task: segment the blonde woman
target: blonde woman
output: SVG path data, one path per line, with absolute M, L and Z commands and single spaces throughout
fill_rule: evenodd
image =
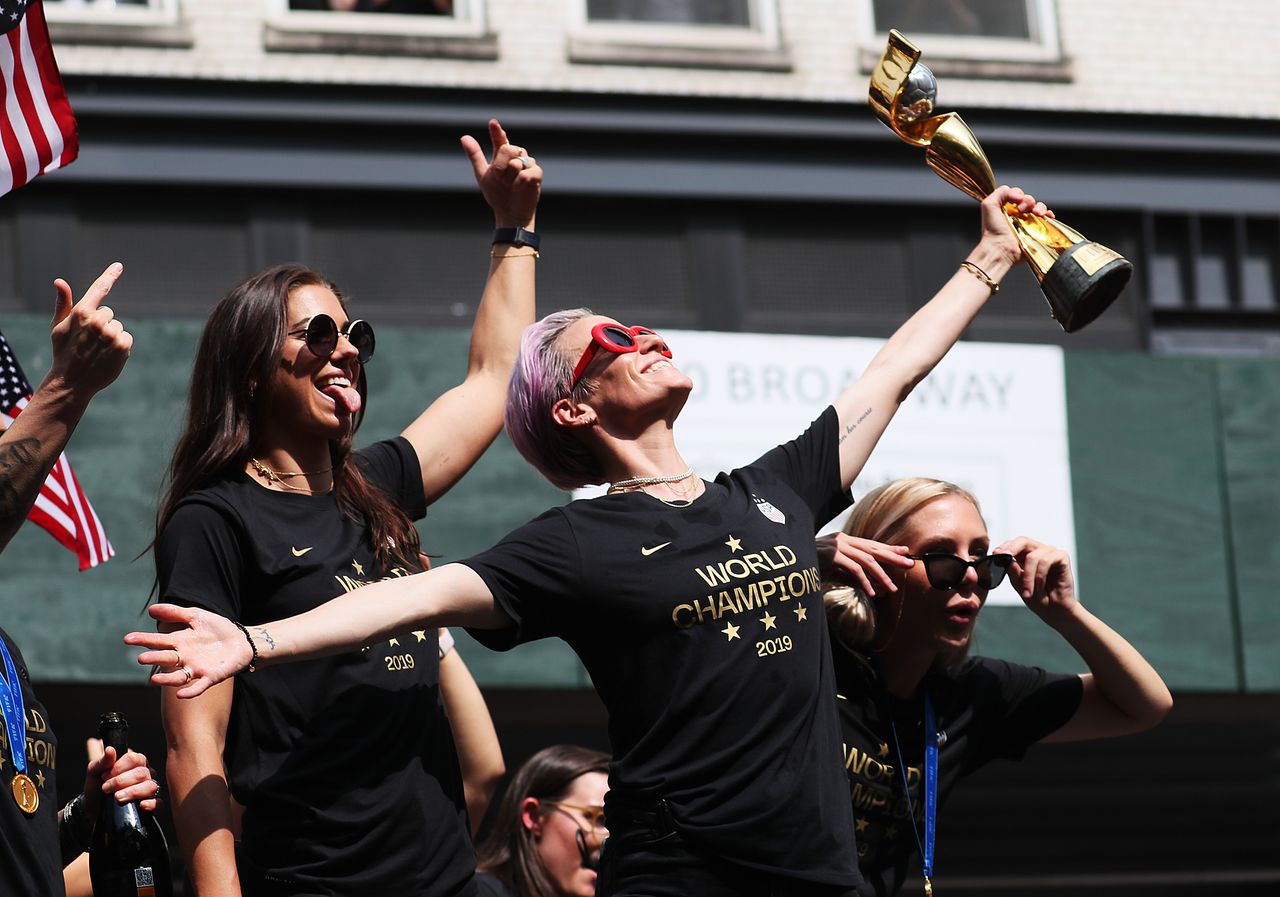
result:
M 858 857 L 867 895 L 892 895 L 919 869 L 929 878 L 935 846 L 945 858 L 945 837 L 934 843 L 930 804 L 940 808 L 959 780 L 996 758 L 1021 759 L 1029 747 L 1041 741 L 1073 741 L 1131 734 L 1158 724 L 1171 706 L 1171 696 L 1157 672 L 1128 642 L 1079 603 L 1068 556 L 1062 550 L 1023 536 L 993 546 L 976 497 L 958 486 L 934 479 L 909 477 L 871 490 L 854 507 L 841 537 L 825 539 L 828 570 L 837 569 L 858 586 L 831 590 L 824 596 L 832 638 L 844 756 L 856 823 Z M 1078 652 L 1089 672 L 1065 674 L 969 654 L 976 623 L 987 596 L 1007 578 L 1027 607 Z

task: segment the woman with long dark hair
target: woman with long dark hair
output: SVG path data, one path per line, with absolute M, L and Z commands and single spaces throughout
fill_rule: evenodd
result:
M 170 605 L 151 608 L 153 617 L 182 628 L 168 633 L 130 633 L 127 642 L 152 648 L 139 659 L 163 667 L 152 681 L 177 687 L 178 698 L 197 696 L 245 668 L 328 653 L 422 624 L 468 625 L 494 648 L 557 635 L 578 652 L 608 710 L 612 755 L 606 813 L 611 836 L 601 856 L 600 894 L 759 897 L 852 894 L 861 880 L 850 845 L 855 836 L 839 755 L 834 683 L 813 534 L 850 503 L 849 488 L 901 403 L 958 339 L 1022 254 L 1002 209 L 1025 215 L 1051 213 L 1017 188 L 1000 187 L 982 202 L 982 238 L 946 284 L 886 341 L 856 382 L 840 393 L 804 434 L 709 482 L 695 476 L 676 446 L 672 428 L 693 387 L 664 340 L 647 327 L 626 325 L 583 309 L 550 315 L 526 331 L 508 392 L 506 430 L 524 457 L 561 488 L 608 481 L 610 494 L 552 509 L 476 557 L 414 577 L 370 586 L 367 595 L 342 597 L 285 621 L 250 625 L 244 631 L 213 613 Z
M 372 325 L 353 318 L 337 285 L 299 265 L 280 265 L 254 275 L 232 289 L 213 309 L 202 335 L 192 377 L 187 421 L 177 444 L 157 517 L 156 558 L 159 597 L 167 602 L 209 608 L 247 625 L 315 607 L 336 596 L 419 571 L 419 540 L 412 522 L 462 477 L 499 432 L 506 383 L 521 331 L 533 316 L 535 236 L 531 234 L 542 174 L 535 162 L 491 121 L 492 159 L 468 136 L 462 143 L 497 224 L 488 279 L 474 324 L 466 378 L 436 400 L 398 436 L 353 452 L 352 443 L 366 400 L 366 367 L 376 350 Z M 365 640 L 343 655 L 220 686 L 190 703 L 166 695 L 163 705 L 175 821 L 197 894 L 209 895 L 449 895 L 474 893 L 473 860 L 458 762 L 439 693 L 440 653 L 435 627 L 409 627 L 382 640 Z
M 842 569 L 856 587 L 831 589 L 824 597 L 831 628 L 843 749 L 858 836 L 857 853 L 866 897 L 890 897 L 920 868 L 928 881 L 935 849 L 944 848 L 928 815 L 940 809 L 959 780 L 996 759 L 1020 759 L 1036 743 L 1104 738 L 1137 732 L 1158 724 L 1172 704 L 1161 677 L 1134 647 L 1079 603 L 1069 560 L 1062 549 L 1020 536 L 993 547 L 976 496 L 955 484 L 916 476 L 891 482 L 870 490 L 853 509 L 842 536 L 828 542 L 835 555 L 829 569 Z M 992 658 L 969 656 L 977 620 L 990 592 L 1007 578 L 1029 609 L 1062 637 L 1084 660 L 1089 673 L 1058 673 Z
M 494 811 L 492 827 L 485 838 L 477 844 L 477 865 L 481 894 L 487 897 L 595 897 L 598 855 L 607 832 L 603 820 L 609 758 L 604 753 L 573 745 L 555 745 L 537 752 L 517 770 Z

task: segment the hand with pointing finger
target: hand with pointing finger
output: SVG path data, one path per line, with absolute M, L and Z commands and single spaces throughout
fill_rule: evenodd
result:
M 523 227 L 532 230 L 543 176 L 542 169 L 523 147 L 510 143 L 505 131 L 497 120 L 490 119 L 488 126 L 492 150 L 491 158 L 487 159 L 478 141 L 470 136 L 461 137 L 461 145 L 472 165 L 476 180 L 486 201 L 494 211 L 496 227 Z
M 109 266 L 89 288 L 79 302 L 73 303 L 71 286 L 61 278 L 54 281 L 56 295 L 54 315 L 51 324 L 52 362 L 46 381 L 59 381 L 70 390 L 83 393 L 82 398 L 86 400 L 116 380 L 129 356 L 133 339 L 104 300 L 124 270 L 119 262 Z

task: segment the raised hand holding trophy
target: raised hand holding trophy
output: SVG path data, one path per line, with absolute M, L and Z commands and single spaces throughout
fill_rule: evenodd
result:
M 973 132 L 957 113 L 933 114 L 937 96 L 937 80 L 929 69 L 918 62 L 922 52 L 898 31 L 892 30 L 885 50 L 871 78 L 869 101 L 878 118 L 905 141 L 924 148 L 927 165 L 951 184 L 980 201 L 998 186 L 991 167 Z M 1090 240 L 1058 220 L 1020 212 L 1008 204 L 1004 210 L 1049 303 L 1052 316 L 1066 332 L 1076 332 L 1099 316 L 1120 293 L 1132 274 L 1133 264 L 1112 250 Z

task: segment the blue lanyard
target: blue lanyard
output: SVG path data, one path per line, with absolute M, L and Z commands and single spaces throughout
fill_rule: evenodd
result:
M 910 798 L 906 766 L 897 737 L 896 730 L 891 711 L 889 717 L 898 763 L 904 787 L 904 797 L 907 801 L 909 818 L 921 854 L 925 896 L 931 897 L 936 823 L 938 756 L 938 732 L 935 714 L 927 689 L 924 695 L 924 759 L 923 782 L 925 815 L 923 844 L 916 824 Z
M 930 697 L 926 691 L 924 698 L 925 758 L 924 783 L 925 817 L 925 835 L 922 856 L 922 870 L 926 885 L 926 895 L 932 895 L 931 880 L 933 869 L 936 822 L 938 762 L 938 733 L 935 716 Z
M 13 762 L 17 774 L 25 774 L 26 768 L 25 708 L 20 679 L 7 646 L 0 637 L 0 652 L 3 656 L 5 678 L 0 683 L 0 707 L 3 711 L 4 722 Z

